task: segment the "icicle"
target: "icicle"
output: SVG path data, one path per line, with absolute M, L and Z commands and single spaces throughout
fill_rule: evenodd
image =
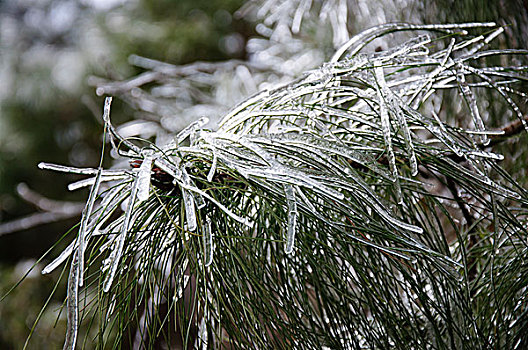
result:
M 206 217 L 206 222 L 204 226 L 203 238 L 204 254 L 204 263 L 205 267 L 210 266 L 213 260 L 213 243 L 212 239 L 213 239 L 212 235 L 211 220 L 209 216 Z
M 95 182 L 92 188 L 86 205 L 83 211 L 82 216 L 79 233 L 78 240 L 78 266 L 79 270 L 78 272 L 79 286 L 83 286 L 84 277 L 84 255 L 86 246 L 87 234 L 87 225 L 91 215 L 93 207 L 99 188 L 101 178 L 102 168 L 99 168 L 95 180 Z
M 295 191 L 293 185 L 284 185 L 284 189 L 288 208 L 288 210 L 287 238 L 285 252 L 287 254 L 293 253 L 293 249 L 295 237 L 297 216 L 297 206 L 295 196 Z
M 197 224 L 196 217 L 196 213 L 194 204 L 194 200 L 192 194 L 184 188 L 182 188 L 182 195 L 184 202 L 185 209 L 187 222 L 187 229 L 192 232 L 196 230 Z M 182 179 L 184 184 L 191 187 L 191 182 L 189 177 L 185 169 L 186 168 L 182 168 Z
M 49 264 L 42 270 L 41 274 L 47 274 L 53 271 L 54 270 L 71 255 L 74 250 L 77 246 L 77 240 L 74 240 L 68 247 L 64 249 L 58 257 Z
M 209 120 L 207 117 L 203 117 L 198 120 L 192 123 L 181 131 L 180 131 L 176 137 L 176 141 L 178 145 L 180 144 L 196 130 L 201 128 L 209 122 Z
M 401 194 L 401 189 L 399 181 L 399 176 L 398 171 L 396 165 L 394 152 L 392 148 L 392 142 L 390 126 L 390 121 L 386 104 L 382 90 L 386 89 L 386 86 L 383 69 L 381 66 L 377 65 L 374 69 L 377 82 L 379 85 L 378 89 L 378 93 L 380 112 L 381 123 L 383 136 L 387 147 L 387 155 L 393 178 L 393 182 L 395 183 L 397 202 L 401 205 L 403 202 Z
M 71 183 L 67 186 L 69 191 L 74 191 L 81 188 L 89 186 L 93 186 L 95 182 L 95 178 L 87 178 L 89 179 L 85 179 Z M 102 176 L 101 174 L 100 182 L 105 182 L 122 180 L 128 178 L 130 175 L 124 172 L 123 171 L 121 175 L 105 175 L 105 171 L 104 170 Z
M 418 167 L 416 155 L 409 127 L 406 119 L 403 113 L 403 109 L 400 106 L 404 103 L 389 89 L 391 88 L 386 87 L 385 92 L 389 94 L 392 105 L 392 107 L 395 111 L 394 112 L 399 125 L 403 132 L 404 139 L 409 158 L 409 163 L 411 168 L 411 172 L 412 176 L 416 176 L 418 173 Z
M 139 171 L 137 175 L 138 179 L 138 188 L 137 199 L 139 202 L 147 200 L 149 198 L 150 192 L 151 175 L 154 150 L 147 148 L 141 151 L 143 158 Z
M 485 127 L 477 105 L 477 103 L 472 91 L 471 90 L 466 81 L 465 76 L 462 72 L 456 75 L 461 91 L 466 102 L 470 110 L 473 120 L 475 127 L 478 131 L 485 131 Z M 484 146 L 490 143 L 489 139 L 485 133 L 482 133 L 480 137 L 480 141 Z
M 78 252 L 74 253 L 74 254 L 70 269 L 70 273 L 68 281 L 67 296 L 67 317 L 68 323 L 65 341 L 63 348 L 65 350 L 75 350 L 78 330 L 78 320 L 79 314 L 78 301 L 79 279 L 79 270 L 78 266 L 79 262 L 78 257 Z
M 103 284 L 103 291 L 108 292 L 111 286 L 119 265 L 123 251 L 125 239 L 128 232 L 128 228 L 134 207 L 138 189 L 139 178 L 137 176 L 133 183 L 130 194 L 128 206 L 125 214 L 121 229 L 121 231 L 117 237 L 116 245 L 109 255 L 108 259 L 110 266 L 110 270 Z
M 61 165 L 51 163 L 41 162 L 38 164 L 38 168 L 41 169 L 49 170 L 67 173 L 71 173 L 85 175 L 95 175 L 98 173 L 98 169 L 88 168 L 79 168 Z

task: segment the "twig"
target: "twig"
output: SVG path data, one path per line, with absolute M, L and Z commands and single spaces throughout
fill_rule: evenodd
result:
M 498 135 L 490 135 L 490 141 L 487 145 L 481 144 L 477 145 L 480 149 L 484 149 L 501 143 L 509 138 L 518 134 L 525 130 L 522 120 L 515 120 L 509 124 L 499 129 L 505 133 Z M 524 121 L 528 121 L 528 115 L 523 117 Z

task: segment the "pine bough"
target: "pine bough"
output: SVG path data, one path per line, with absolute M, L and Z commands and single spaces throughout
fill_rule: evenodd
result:
M 490 22 L 455 25 L 386 25 L 370 29 L 350 39 L 329 62 L 286 85 L 261 91 L 233 108 L 214 130 L 207 129 L 207 118 L 194 122 L 161 148 L 151 141 L 122 139 L 110 120 L 111 97 L 106 98 L 103 119 L 114 150 L 135 167 L 122 169 L 84 169 L 41 163 L 40 168 L 91 176 L 70 188 L 91 187 L 76 238 L 42 273 L 49 273 L 70 258 L 67 308 L 68 330 L 64 349 L 75 349 L 79 325 L 98 327 L 96 342 L 102 348 L 176 346 L 254 348 L 446 348 L 519 347 L 526 339 L 528 307 L 525 298 L 528 282 L 526 214 L 527 190 L 499 165 L 505 157 L 494 151 L 505 130 L 487 128 L 490 95 L 510 113 L 503 116 L 527 126 L 521 107 L 526 98 L 526 50 L 497 50 L 490 46 L 503 29 Z M 401 32 L 412 32 L 411 39 L 386 51 L 369 52 L 376 40 Z M 509 120 L 493 120 L 496 126 Z

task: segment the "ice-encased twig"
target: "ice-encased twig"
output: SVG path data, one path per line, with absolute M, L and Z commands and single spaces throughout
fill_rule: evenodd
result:
M 159 158 L 155 159 L 154 164 L 164 171 L 176 180 L 180 181 L 182 177 L 182 175 L 181 171 L 176 165 L 164 158 Z
M 205 315 L 201 320 L 198 332 L 198 336 L 197 341 L 196 348 L 199 348 L 200 343 L 201 345 L 201 349 L 203 350 L 207 350 L 208 348 L 208 338 L 207 325 L 205 321 Z
M 471 172 L 451 159 L 447 158 L 446 157 L 445 162 L 462 175 L 469 179 L 471 179 L 476 183 L 481 183 L 481 184 L 489 187 L 492 191 L 500 196 L 508 198 L 512 198 L 517 200 L 522 198 L 520 194 L 514 191 L 508 189 L 500 185 L 494 181 L 486 175 L 478 172 Z
M 464 156 L 464 152 L 452 138 L 449 134 L 444 124 L 440 119 L 434 110 L 430 111 L 440 128 L 437 132 L 432 125 L 429 125 L 429 128 L 434 135 L 439 133 L 444 137 L 440 137 L 441 142 L 445 144 L 448 148 L 460 157 Z
M 134 208 L 137 195 L 139 181 L 137 176 L 132 185 L 131 191 L 130 193 L 128 206 L 125 214 L 121 229 L 121 231 L 117 237 L 114 249 L 111 252 L 108 258 L 110 263 L 110 270 L 103 284 L 103 291 L 108 292 L 112 284 L 118 268 L 121 257 L 123 252 L 124 244 L 128 231 L 130 221 Z
M 41 274 L 48 274 L 55 270 L 58 266 L 64 262 L 75 250 L 78 246 L 78 242 L 79 241 L 75 240 L 69 244 L 61 253 L 61 254 L 50 263 L 42 270 Z
M 63 348 L 65 350 L 75 350 L 78 331 L 79 305 L 78 307 L 79 276 L 79 270 L 78 266 L 79 262 L 78 255 L 78 251 L 75 252 L 72 260 L 68 282 L 67 295 L 67 331 L 65 341 Z
M 250 167 L 245 169 L 237 168 L 237 170 L 242 171 L 246 174 L 266 178 L 270 180 L 293 183 L 312 188 L 326 195 L 340 200 L 344 198 L 344 195 L 338 191 L 310 177 L 309 175 L 285 166 L 278 161 L 268 152 L 258 145 L 249 137 L 232 134 L 222 133 L 215 133 L 211 138 L 220 138 L 239 143 L 252 152 L 256 157 L 251 158 L 255 162 L 263 165 L 259 167 Z M 228 158 L 221 161 L 229 162 Z M 248 156 L 249 154 L 244 155 Z
M 375 68 L 376 72 L 376 76 L 379 86 L 379 92 L 383 98 L 386 112 L 389 109 L 396 117 L 396 119 L 403 133 L 406 149 L 408 154 L 411 171 L 412 176 L 416 176 L 418 172 L 418 165 L 415 151 L 411 133 L 406 116 L 404 114 L 404 108 L 401 106 L 405 105 L 401 98 L 392 91 L 385 80 L 383 68 L 379 66 Z M 385 118 L 385 123 L 383 122 L 383 118 L 387 117 L 389 113 L 382 114 L 380 105 L 380 113 L 382 120 L 382 130 L 385 136 L 387 125 L 387 119 Z M 394 170 L 391 164 L 391 169 L 394 178 Z M 389 144 L 386 137 L 387 148 Z M 390 139 L 390 131 L 387 137 Z M 390 130 L 390 119 L 388 125 Z M 390 159 L 390 150 L 389 153 L 389 161 Z
M 182 283 L 177 286 L 177 289 L 174 295 L 173 302 L 175 302 L 182 298 L 183 296 L 183 294 L 188 285 L 190 280 L 190 276 L 188 275 L 183 275 L 180 281 Z
M 211 224 L 211 220 L 209 216 L 207 216 L 203 228 L 203 235 L 204 257 L 204 266 L 210 266 L 213 260 L 213 237 Z
M 312 214 L 317 215 L 319 214 L 317 210 L 307 197 L 303 192 L 301 188 L 297 187 L 295 187 L 296 191 L 299 195 L 301 199 L 311 212 Z
M 192 196 L 197 208 L 200 209 L 204 208 L 206 205 L 205 201 L 202 195 L 197 193 L 191 192 Z
M 84 280 L 84 257 L 86 246 L 87 236 L 87 232 L 88 220 L 90 219 L 93 208 L 95 201 L 98 192 L 101 179 L 102 168 L 99 168 L 95 180 L 94 184 L 90 192 L 87 203 L 83 211 L 82 216 L 79 232 L 78 239 L 78 270 L 79 286 L 83 286 Z
M 287 255 L 293 252 L 296 231 L 297 213 L 297 206 L 294 187 L 291 185 L 284 185 L 284 190 L 287 204 L 288 212 L 287 232 L 285 252 Z

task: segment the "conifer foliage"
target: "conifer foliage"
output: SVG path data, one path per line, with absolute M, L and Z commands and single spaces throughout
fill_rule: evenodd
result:
M 64 348 L 72 349 L 89 340 L 77 339 L 78 326 L 99 327 L 95 341 L 102 348 L 140 347 L 313 349 L 408 348 L 518 348 L 527 341 L 528 309 L 525 297 L 528 284 L 527 193 L 524 180 L 507 169 L 512 163 L 499 147 L 526 131 L 526 50 L 496 49 L 492 44 L 504 31 L 492 22 L 450 25 L 385 24 L 364 31 L 343 44 L 329 61 L 285 84 L 266 87 L 234 107 L 215 125 L 205 116 L 170 138 L 161 140 L 123 137 L 111 121 L 111 97 L 106 98 L 103 116 L 106 144 L 122 162 L 110 169 L 84 169 L 41 163 L 41 168 L 90 176 L 70 186 L 74 189 L 88 186 L 90 191 L 78 230 L 71 237 L 71 245 L 42 271 L 47 274 L 67 260 L 69 264 L 67 311 L 69 325 Z M 100 84 L 98 93 L 113 93 L 141 109 L 147 101 L 161 101 L 137 80 Z M 188 70 L 204 76 L 204 65 L 177 67 L 136 58 L 151 67 L 143 83 L 163 85 Z M 377 42 L 391 43 L 380 51 Z M 501 119 L 489 117 L 502 110 Z M 259 70 L 241 63 L 244 70 Z

